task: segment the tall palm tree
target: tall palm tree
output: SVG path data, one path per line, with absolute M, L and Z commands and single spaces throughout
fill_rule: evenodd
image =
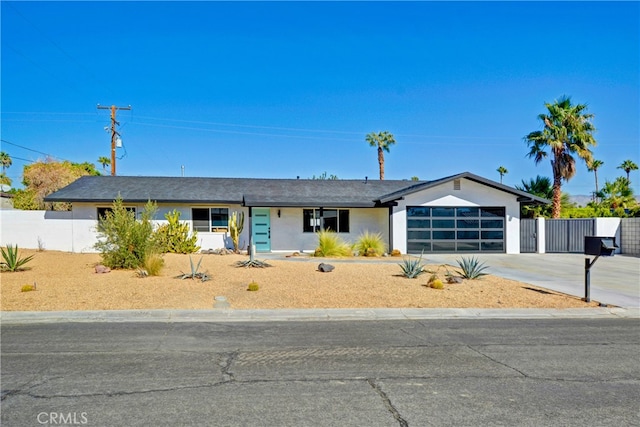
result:
M 503 176 L 508 173 L 508 171 L 504 166 L 500 166 L 496 171 L 500 174 L 500 181 L 501 185 L 503 181 Z
M 597 194 L 599 190 L 598 185 L 598 180 L 597 171 L 604 163 L 603 161 L 594 159 L 589 163 L 587 163 L 587 167 L 588 171 L 593 172 L 594 172 L 595 180 L 595 192 L 594 194 L 597 198 Z
M 8 153 L 7 153 L 3 151 L 1 152 L 0 153 L 0 164 L 2 169 L 2 173 L 5 174 L 7 168 L 9 168 L 12 164 L 12 160 Z
M 626 177 L 630 184 L 630 172 L 633 170 L 638 170 L 638 165 L 633 162 L 633 161 L 629 159 L 624 161 L 623 160 L 622 164 L 617 167 L 619 169 L 624 169 L 626 173 Z
M 561 211 L 562 181 L 568 181 L 576 174 L 576 160 L 572 155 L 576 155 L 588 163 L 592 162 L 592 153 L 589 146 L 596 146 L 596 141 L 593 135 L 595 128 L 591 121 L 593 114 L 586 113 L 587 108 L 586 104 L 572 105 L 570 97 L 564 96 L 552 104 L 546 103 L 548 114 L 540 114 L 538 117 L 544 125 L 543 130 L 530 133 L 524 138 L 530 149 L 528 156 L 534 158 L 536 165 L 549 155 L 548 150 L 551 155 L 551 162 L 553 174 L 553 194 L 552 217 L 559 218 Z
M 390 146 L 396 143 L 394 137 L 391 133 L 387 131 L 377 133 L 373 132 L 365 136 L 367 141 L 371 147 L 377 147 L 378 155 L 378 159 L 380 175 L 380 180 L 384 180 L 384 156 L 383 151 L 390 152 Z
M 111 160 L 108 157 L 104 156 L 100 156 L 97 161 L 99 163 L 102 165 L 104 171 L 106 172 L 106 167 L 110 165 L 111 164 Z

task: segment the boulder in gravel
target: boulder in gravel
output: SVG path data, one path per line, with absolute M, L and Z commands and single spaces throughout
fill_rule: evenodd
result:
M 318 271 L 323 272 L 329 272 L 333 271 L 335 267 L 333 265 L 322 263 L 321 262 L 318 266 Z
M 108 273 L 112 270 L 110 268 L 103 265 L 97 265 L 95 268 L 95 272 L 99 274 Z

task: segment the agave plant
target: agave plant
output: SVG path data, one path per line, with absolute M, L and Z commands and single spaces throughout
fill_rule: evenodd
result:
M 3 260 L 0 264 L 2 270 L 14 272 L 26 269 L 23 266 L 33 259 L 34 255 L 29 256 L 24 258 L 20 258 L 18 254 L 18 245 L 16 244 L 15 246 L 7 245 L 5 251 L 5 248 L 0 248 L 2 255 Z
M 468 258 L 462 257 L 461 260 L 456 260 L 461 270 L 460 274 L 463 278 L 474 280 L 489 273 L 482 272 L 488 268 L 475 257 Z
M 181 279 L 187 279 L 189 278 L 193 280 L 199 279 L 203 282 L 210 280 L 211 278 L 207 273 L 199 272 L 200 265 L 202 260 L 202 256 L 195 266 L 191 257 L 189 257 L 190 263 L 191 273 L 189 274 L 184 273 L 175 277 Z
M 402 263 L 399 264 L 405 277 L 413 279 L 426 272 L 422 263 L 422 257 L 423 253 L 421 253 L 420 257 L 417 259 L 408 258 L 404 258 Z

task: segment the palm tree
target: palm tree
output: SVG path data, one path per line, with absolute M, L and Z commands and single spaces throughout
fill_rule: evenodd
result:
M 536 165 L 549 155 L 547 148 L 551 153 L 551 162 L 553 174 L 553 194 L 552 217 L 559 218 L 561 211 L 562 181 L 569 181 L 576 174 L 576 162 L 574 154 L 589 164 L 592 160 L 592 153 L 588 147 L 597 145 L 593 134 L 595 128 L 591 121 L 593 114 L 586 113 L 587 108 L 586 104 L 571 105 L 570 97 L 564 96 L 552 104 L 546 103 L 548 114 L 541 114 L 537 117 L 545 124 L 543 130 L 530 133 L 524 138 L 530 149 L 528 156 L 534 158 Z
M 1 152 L 0 153 L 0 162 L 2 169 L 2 173 L 5 174 L 7 168 L 9 168 L 12 164 L 12 160 L 8 153 L 7 153 L 3 151 Z
M 503 176 L 508 173 L 508 171 L 504 166 L 500 166 L 496 171 L 500 174 L 500 181 L 501 185 L 503 181 Z
M 597 198 L 597 194 L 599 190 L 598 185 L 598 179 L 597 172 L 598 168 L 602 166 L 604 163 L 603 161 L 594 159 L 589 163 L 587 164 L 587 168 L 589 172 L 594 172 L 595 180 L 595 191 L 594 196 L 595 194 Z
M 623 161 L 621 165 L 617 167 L 619 169 L 623 169 L 626 173 L 626 177 L 630 184 L 630 171 L 634 170 L 638 170 L 638 165 L 633 162 L 633 161 L 629 159 L 624 161 Z
M 384 156 L 383 151 L 390 151 L 389 147 L 396 143 L 394 137 L 389 131 L 384 131 L 377 134 L 373 132 L 367 135 L 366 136 L 366 140 L 370 146 L 375 147 L 377 146 L 378 156 L 379 169 L 380 173 L 380 180 L 384 180 Z
M 104 171 L 106 172 L 106 167 L 110 165 L 111 164 L 111 160 L 107 157 L 103 156 L 100 156 L 97 161 L 99 163 L 102 165 Z
M 623 208 L 628 208 L 636 205 L 637 203 L 633 195 L 633 191 L 631 189 L 629 180 L 624 177 L 619 177 L 613 182 L 606 181 L 602 190 L 597 194 L 602 200 L 602 204 L 612 209 Z
M 550 200 L 553 200 L 553 187 L 550 178 L 537 175 L 535 179 L 530 179 L 527 183 L 525 180 L 521 180 L 523 186 L 515 185 L 516 190 L 524 191 L 533 195 Z M 551 205 L 524 205 L 522 208 L 523 215 L 526 217 L 549 217 L 551 214 Z M 562 193 L 561 198 L 561 205 L 563 209 L 573 206 L 567 193 Z
M 514 187 L 518 190 L 527 192 L 536 196 L 548 199 L 552 199 L 553 195 L 553 189 L 550 178 L 538 175 L 535 179 L 531 179 L 527 182 L 524 180 L 522 180 L 522 186 L 517 185 Z

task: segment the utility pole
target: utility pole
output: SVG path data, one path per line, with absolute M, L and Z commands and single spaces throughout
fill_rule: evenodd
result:
M 116 148 L 116 140 L 119 134 L 116 130 L 116 125 L 119 126 L 119 122 L 116 121 L 116 110 L 131 110 L 131 106 L 123 107 L 117 107 L 113 104 L 111 107 L 101 106 L 99 103 L 97 106 L 98 109 L 111 109 L 111 175 L 114 176 L 116 175 L 116 154 L 115 156 Z

